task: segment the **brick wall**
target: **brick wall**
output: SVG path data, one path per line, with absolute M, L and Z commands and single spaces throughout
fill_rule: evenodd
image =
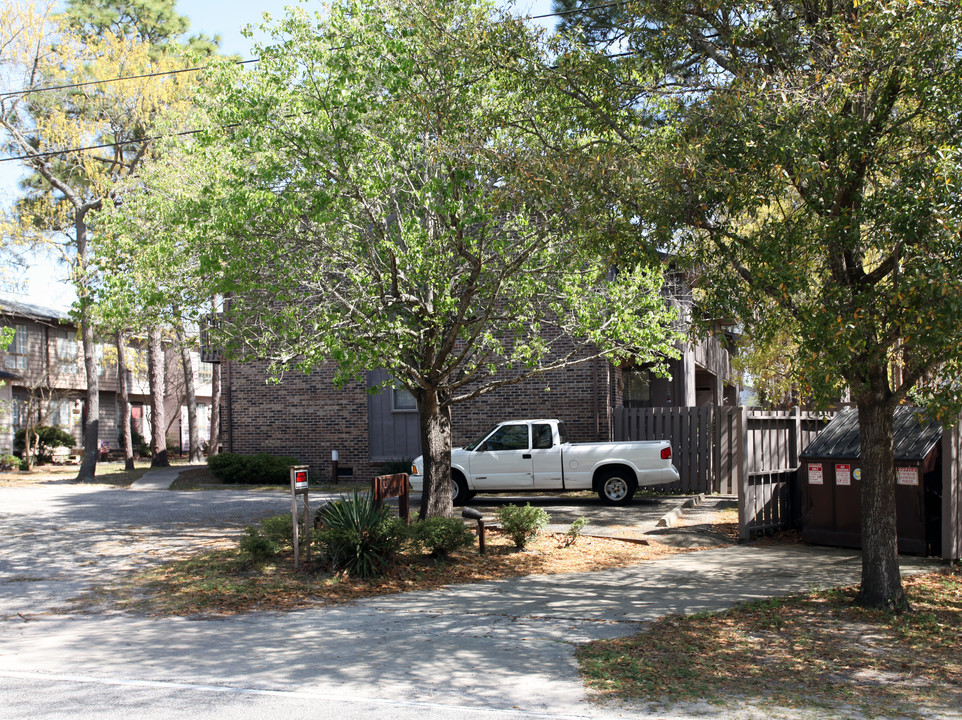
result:
M 232 363 L 226 366 L 222 427 L 225 450 L 244 453 L 290 454 L 309 464 L 315 477 L 329 478 L 331 450 L 338 449 L 340 467 L 353 467 L 356 479 L 367 480 L 379 471 L 379 465 L 369 461 L 368 412 L 369 405 L 364 383 L 359 381 L 340 389 L 333 387 L 333 366 L 323 366 L 308 375 L 293 373 L 286 375 L 280 384 L 268 383 L 264 363 Z M 611 438 L 611 405 L 617 389 L 613 387 L 615 370 L 604 360 L 595 360 L 535 377 L 452 407 L 453 442 L 455 446 L 463 445 L 493 423 L 502 420 L 526 418 L 557 418 L 565 421 L 571 442 L 607 441 Z
M 266 365 L 262 363 L 230 363 L 224 379 L 222 426 L 225 450 L 247 454 L 265 452 L 277 455 L 291 455 L 310 465 L 313 478 L 330 479 L 331 450 L 338 450 L 340 467 L 354 467 L 355 478 L 365 480 L 373 476 L 375 470 L 368 460 L 367 397 L 363 382 L 354 382 L 338 390 L 333 383 L 333 366 L 323 366 L 309 374 L 288 373 L 279 384 L 267 382 Z

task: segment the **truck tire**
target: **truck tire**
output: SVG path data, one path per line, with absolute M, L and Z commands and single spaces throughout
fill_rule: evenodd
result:
M 452 504 L 455 506 L 462 506 L 469 500 L 472 495 L 468 490 L 465 478 L 458 472 L 456 471 L 452 473 Z
M 601 472 L 597 482 L 597 491 L 600 499 L 605 505 L 620 506 L 626 505 L 631 502 L 637 486 L 636 480 L 628 468 L 613 468 Z

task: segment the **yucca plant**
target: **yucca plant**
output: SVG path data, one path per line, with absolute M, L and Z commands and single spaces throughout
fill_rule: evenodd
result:
M 332 570 L 343 571 L 354 577 L 367 578 L 379 576 L 389 567 L 400 548 L 403 540 L 403 531 L 400 521 L 391 517 L 389 508 L 385 506 L 377 508 L 369 495 L 359 495 L 356 490 L 352 497 L 336 501 L 321 508 L 317 514 L 319 528 L 315 534 L 322 555 Z

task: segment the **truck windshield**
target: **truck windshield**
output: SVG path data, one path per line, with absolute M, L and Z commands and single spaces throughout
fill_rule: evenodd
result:
M 480 435 L 474 440 L 464 446 L 465 450 L 472 451 L 476 449 L 478 445 L 488 437 L 491 433 L 498 425 L 491 425 Z

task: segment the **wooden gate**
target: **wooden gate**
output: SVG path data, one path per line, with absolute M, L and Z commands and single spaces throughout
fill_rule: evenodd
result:
M 674 461 L 680 475 L 680 482 L 665 489 L 687 493 L 709 493 L 738 494 L 740 524 L 744 537 L 760 531 L 790 527 L 796 523 L 799 504 L 799 490 L 795 478 L 799 454 L 836 414 L 799 411 L 764 411 L 755 409 L 705 406 L 688 408 L 617 408 L 613 415 L 614 440 L 645 440 L 666 439 L 671 441 Z

